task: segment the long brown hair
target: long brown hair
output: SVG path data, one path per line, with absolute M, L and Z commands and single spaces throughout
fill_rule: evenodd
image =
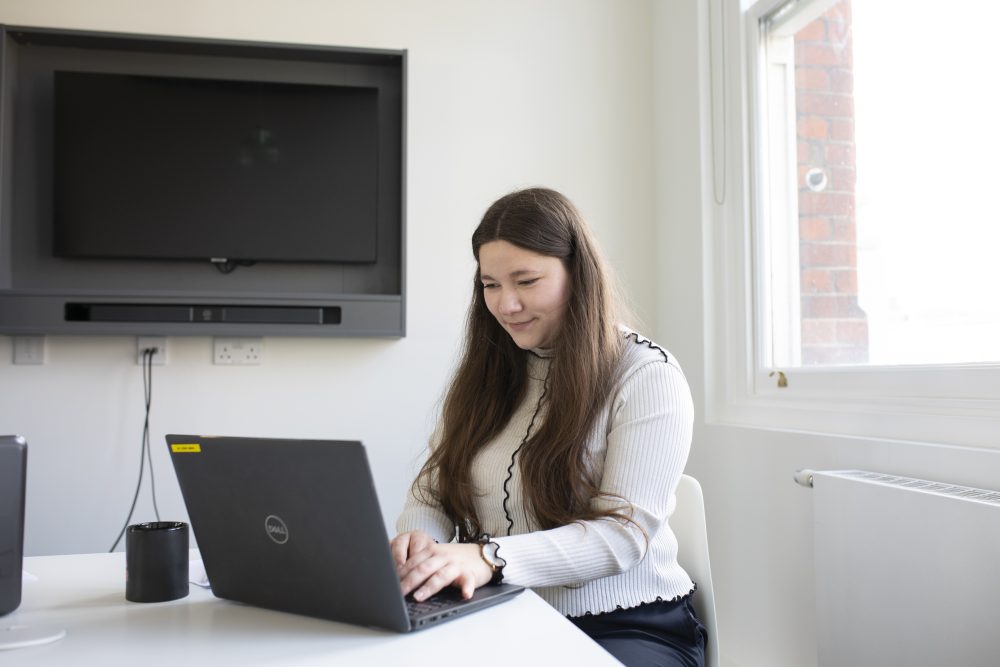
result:
M 500 433 L 525 396 L 528 352 L 519 348 L 486 307 L 478 265 L 480 247 L 492 241 L 502 240 L 531 251 L 560 259 L 569 276 L 569 296 L 555 344 L 546 389 L 547 415 L 522 448 L 520 463 L 525 504 L 538 526 L 544 529 L 593 518 L 612 516 L 629 519 L 622 511 L 595 511 L 589 503 L 600 494 L 586 450 L 589 432 L 613 389 L 622 340 L 617 328 L 617 303 L 607 270 L 579 211 L 560 193 L 541 187 L 509 193 L 490 206 L 472 237 L 472 251 L 477 261 L 463 354 L 443 404 L 441 441 L 434 447 L 417 480 L 417 491 L 430 494 L 458 527 L 461 540 L 478 539 L 482 529 L 474 504 L 476 494 L 470 469 L 476 453 Z

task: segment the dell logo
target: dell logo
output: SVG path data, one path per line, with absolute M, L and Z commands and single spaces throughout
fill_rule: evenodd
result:
M 286 525 L 282 519 L 274 515 L 268 515 L 265 520 L 265 532 L 270 539 L 277 544 L 283 544 L 287 542 L 289 538 L 288 530 Z

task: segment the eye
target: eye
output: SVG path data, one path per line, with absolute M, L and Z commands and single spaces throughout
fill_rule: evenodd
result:
M 483 283 L 483 290 L 487 290 L 493 289 L 499 286 L 495 283 Z
M 521 286 L 529 286 L 535 283 L 540 279 L 536 277 L 537 278 L 528 279 L 520 281 L 518 281 L 518 285 Z

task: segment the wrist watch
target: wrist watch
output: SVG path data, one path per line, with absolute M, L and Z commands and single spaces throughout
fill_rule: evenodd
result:
M 480 543 L 480 554 L 485 563 L 491 568 L 492 576 L 489 582 L 492 586 L 501 583 L 503 579 L 503 569 L 507 562 L 498 555 L 499 546 L 496 542 L 490 541 Z

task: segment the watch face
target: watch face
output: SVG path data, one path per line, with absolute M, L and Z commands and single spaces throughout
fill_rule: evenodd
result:
M 482 545 L 482 552 L 484 559 L 495 568 L 500 567 L 507 564 L 497 556 L 499 545 L 494 542 L 490 542 Z

